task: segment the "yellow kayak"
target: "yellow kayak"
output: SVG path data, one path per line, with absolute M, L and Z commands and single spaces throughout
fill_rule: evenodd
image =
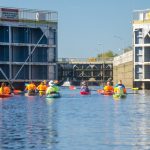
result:
M 139 90 L 139 88 L 132 88 L 132 90 Z

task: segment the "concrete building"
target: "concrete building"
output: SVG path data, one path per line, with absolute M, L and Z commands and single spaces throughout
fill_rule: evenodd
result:
M 133 37 L 134 55 L 134 78 L 135 86 L 140 87 L 144 89 L 150 89 L 150 10 L 136 10 L 138 11 L 134 11 L 133 20 Z
M 45 80 L 57 79 L 57 33 L 58 32 L 57 27 L 58 22 L 57 17 L 57 12 L 53 11 L 46 11 L 26 9 L 8 8 L 0 8 L 0 69 L 1 73 L 0 74 L 0 82 L 6 81 L 6 77 L 13 82 L 18 82 L 39 81 Z
M 123 53 L 123 54 L 118 56 L 114 58 L 113 63 L 113 79 L 114 85 L 119 81 L 117 80 L 122 80 L 123 84 L 125 84 L 126 87 L 131 88 L 133 87 L 133 51 L 128 51 L 130 52 Z

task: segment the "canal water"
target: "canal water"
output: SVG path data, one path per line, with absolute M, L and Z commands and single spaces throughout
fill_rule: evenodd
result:
M 140 91 L 134 95 L 132 91 L 128 91 L 129 93 L 125 99 L 115 100 L 110 96 L 104 96 L 98 94 L 93 90 L 90 96 L 82 96 L 79 94 L 79 90 L 71 90 L 64 88 L 60 90 L 62 97 L 57 99 L 47 99 L 44 97 L 33 96 L 29 97 L 21 95 L 17 95 L 11 98 L 5 99 L 0 99 L 0 150 L 141 150 L 150 149 L 150 91 Z

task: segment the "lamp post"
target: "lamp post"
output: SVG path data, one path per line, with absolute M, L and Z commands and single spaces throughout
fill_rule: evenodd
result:
M 125 42 L 123 38 L 117 35 L 114 35 L 114 39 L 115 38 L 119 39 L 122 43 L 122 48 L 124 54 L 124 48 Z
M 101 55 L 102 61 L 102 83 L 104 87 L 104 74 L 105 74 L 104 70 L 104 66 L 103 53 L 103 47 L 102 47 L 102 51 Z M 99 43 L 99 46 L 104 46 L 103 45 L 102 43 Z
M 102 47 L 102 51 L 101 55 L 102 61 L 103 59 L 103 47 L 102 46 L 104 45 L 102 43 L 98 43 L 100 44 L 98 45 Z

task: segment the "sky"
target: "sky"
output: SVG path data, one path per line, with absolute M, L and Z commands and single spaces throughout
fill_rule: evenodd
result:
M 134 10 L 139 10 L 150 9 L 150 0 L 0 0 L 0 6 L 8 7 L 25 8 L 29 9 L 52 10 L 58 12 L 58 58 L 82 58 L 95 57 L 99 54 L 106 51 L 111 50 L 115 53 L 121 53 L 123 49 L 129 46 L 132 46 L 132 18 Z

